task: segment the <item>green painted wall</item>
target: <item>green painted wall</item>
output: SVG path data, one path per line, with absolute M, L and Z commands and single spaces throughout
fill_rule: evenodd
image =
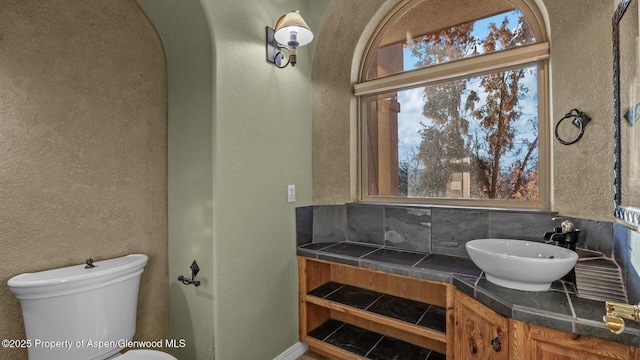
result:
M 157 28 L 164 45 L 168 63 L 169 131 L 169 204 L 170 326 L 172 338 L 186 338 L 187 348 L 171 350 L 179 359 L 272 359 L 297 342 L 297 269 L 295 251 L 295 207 L 311 204 L 311 127 L 310 100 L 311 46 L 300 49 L 297 67 L 279 69 L 265 62 L 265 25 L 273 26 L 279 17 L 292 9 L 299 9 L 314 31 L 319 25 L 329 0 L 312 3 L 305 0 L 269 2 L 257 1 L 203 1 L 139 0 Z M 200 266 L 201 287 L 186 286 L 176 282 L 177 275 L 189 275 L 189 266 L 195 258 Z M 287 187 L 295 183 L 297 202 L 287 203 Z
M 214 325 L 213 216 L 213 166 L 212 135 L 213 117 L 214 49 L 207 19 L 199 1 L 141 0 L 140 3 L 154 24 L 162 40 L 167 61 L 168 105 L 168 189 L 169 215 L 168 220 L 169 234 L 170 334 L 172 338 L 185 339 L 187 347 L 180 349 L 171 349 L 172 353 L 180 359 L 212 359 L 214 355 Z M 189 266 L 196 259 L 201 269 L 197 279 L 202 281 L 201 287 L 186 286 L 176 281 L 179 275 L 190 276 Z
M 297 341 L 297 271 L 295 251 L 295 206 L 311 204 L 311 187 L 310 55 L 303 49 L 299 54 L 299 64 L 294 68 L 279 69 L 265 62 L 265 26 L 274 24 L 280 15 L 292 9 L 307 13 L 306 1 L 289 1 L 277 2 L 216 0 L 205 10 L 212 26 L 216 47 L 216 63 L 214 145 L 214 229 L 215 287 L 214 322 L 216 359 L 272 359 Z M 296 184 L 298 202 L 287 203 L 287 184 Z

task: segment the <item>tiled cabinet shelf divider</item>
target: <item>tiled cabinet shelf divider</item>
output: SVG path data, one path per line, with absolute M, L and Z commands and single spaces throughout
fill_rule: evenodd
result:
M 433 355 L 427 355 L 427 359 L 444 359 L 444 354 L 451 354 L 453 350 L 453 303 L 454 291 L 451 285 L 443 283 L 408 277 L 304 257 L 299 257 L 300 339 L 316 352 L 332 358 L 349 359 L 361 359 L 364 354 L 355 354 L 322 341 L 318 333 L 322 334 L 337 324 L 346 324 L 398 342 L 412 344 L 428 354 L 431 349 Z

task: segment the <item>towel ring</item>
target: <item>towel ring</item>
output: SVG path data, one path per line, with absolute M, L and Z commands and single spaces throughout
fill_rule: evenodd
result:
M 590 117 L 577 109 L 573 109 L 568 113 L 556 123 L 555 130 L 555 137 L 561 144 L 566 145 L 571 145 L 579 141 L 582 137 L 587 124 L 591 121 Z M 568 119 L 574 119 L 570 122 L 579 129 L 579 133 L 576 138 L 570 141 L 567 141 L 561 138 L 558 132 L 559 127 L 561 123 Z

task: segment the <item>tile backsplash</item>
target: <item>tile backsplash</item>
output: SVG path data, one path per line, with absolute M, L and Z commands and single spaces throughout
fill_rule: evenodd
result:
M 432 213 L 431 209 L 406 208 L 398 207 L 386 207 L 384 213 L 384 237 L 385 245 L 410 250 L 416 250 L 424 252 L 432 252 Z
M 297 244 L 301 245 L 309 243 L 341 242 L 345 241 L 371 244 L 404 250 L 464 257 L 468 257 L 465 247 L 466 242 L 480 238 L 513 238 L 525 240 L 542 241 L 544 232 L 553 231 L 562 221 L 552 219 L 559 215 L 554 211 L 463 208 L 436 206 L 412 206 L 359 203 L 342 205 L 328 205 L 301 207 L 296 208 Z M 607 257 L 614 258 L 622 270 L 630 303 L 638 303 L 640 299 L 640 234 L 621 225 L 608 222 L 576 218 L 572 218 L 580 232 L 578 247 L 602 252 Z

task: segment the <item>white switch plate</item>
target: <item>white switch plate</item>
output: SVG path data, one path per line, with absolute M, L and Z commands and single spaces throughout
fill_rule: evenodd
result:
M 288 185 L 287 192 L 287 198 L 289 203 L 295 202 L 296 198 L 296 194 L 295 185 Z

